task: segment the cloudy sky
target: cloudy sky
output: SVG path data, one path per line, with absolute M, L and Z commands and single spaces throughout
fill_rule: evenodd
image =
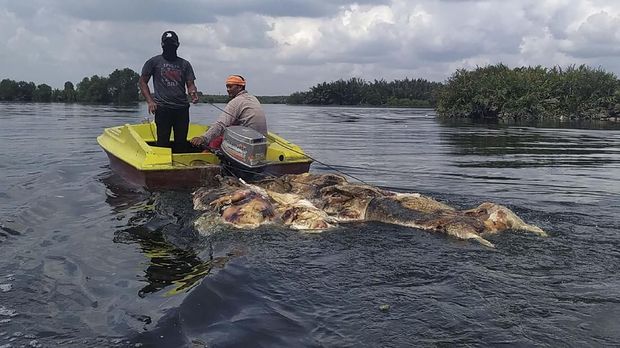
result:
M 230 73 L 243 74 L 248 79 L 248 90 L 257 95 L 287 95 L 296 91 L 303 91 L 320 82 L 359 77 L 369 80 L 384 79 L 423 78 L 434 81 L 443 81 L 459 68 L 472 68 L 502 62 L 511 67 L 527 65 L 560 66 L 583 64 L 602 68 L 620 75 L 620 2 L 616 0 L 347 0 L 148 0 L 0 0 L 0 78 L 48 84 L 61 89 L 65 81 L 77 82 L 93 75 L 108 76 L 113 70 L 128 67 L 139 72 L 145 60 L 160 53 L 160 37 L 164 30 L 175 30 L 180 38 L 179 55 L 191 61 L 196 73 L 199 90 L 211 94 L 225 94 L 224 79 Z

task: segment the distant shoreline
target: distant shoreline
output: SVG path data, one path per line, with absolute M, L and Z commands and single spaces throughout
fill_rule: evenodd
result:
M 597 120 L 618 119 L 620 115 L 620 82 L 616 76 L 599 68 L 591 68 L 585 65 L 547 68 L 539 66 L 510 68 L 500 63 L 477 68 L 473 70 L 459 69 L 444 83 L 428 81 L 424 79 L 382 80 L 367 81 L 359 78 L 320 83 L 303 92 L 296 92 L 286 96 L 256 96 L 261 103 L 307 106 L 319 106 L 377 108 L 403 108 L 434 109 L 439 117 L 460 119 L 485 120 Z M 122 70 L 116 70 L 107 77 L 92 76 L 84 79 L 75 86 L 70 81 L 66 82 L 63 90 L 53 89 L 46 84 L 36 85 L 32 82 L 5 80 L 0 81 L 0 101 L 29 102 L 49 102 L 95 104 L 128 104 L 144 101 L 137 87 L 139 75 L 128 67 Z M 228 103 L 228 95 L 206 95 L 199 91 L 199 103 Z

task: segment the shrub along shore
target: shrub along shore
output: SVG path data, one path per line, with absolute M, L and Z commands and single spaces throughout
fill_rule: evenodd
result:
M 533 67 L 523 67 L 510 69 L 501 63 L 472 70 L 458 70 L 449 78 L 438 92 L 437 112 L 441 116 L 449 118 L 489 119 L 512 120 L 524 120 L 605 119 L 618 116 L 620 112 L 620 85 L 616 76 L 599 68 L 595 69 L 583 65 L 564 68 L 556 67 L 550 69 L 539 66 Z
M 616 76 L 599 68 L 592 68 L 585 65 L 547 68 L 541 66 L 509 68 L 503 64 L 495 64 L 470 70 L 462 69 L 456 71 L 443 83 L 429 81 L 422 79 L 407 79 L 389 82 L 382 80 L 367 81 L 357 78 L 320 83 L 305 92 L 296 92 L 288 96 L 257 96 L 264 104 L 331 105 L 393 107 L 414 107 L 435 108 L 441 118 L 463 118 L 485 120 L 542 120 L 589 119 L 594 120 L 616 118 L 620 115 L 620 82 Z M 46 84 L 36 85 L 31 82 L 18 82 L 7 79 L 0 80 L 0 101 L 111 103 L 131 103 L 143 100 L 137 86 L 139 75 L 129 68 L 116 70 L 107 77 L 86 77 L 74 87 L 73 82 L 67 81 L 63 90 L 53 89 Z M 229 98 L 225 95 L 204 95 L 199 92 L 200 102 L 225 103 Z

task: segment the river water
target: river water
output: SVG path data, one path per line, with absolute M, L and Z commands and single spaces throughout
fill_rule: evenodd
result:
M 509 206 L 525 220 L 550 232 L 548 239 L 511 231 L 489 238 L 497 249 L 418 230 L 376 223 L 349 224 L 321 234 L 307 234 L 269 226 L 249 231 L 221 229 L 209 237 L 201 237 L 191 228 L 192 210 L 189 192 L 171 191 L 150 192 L 130 186 L 110 170 L 107 158 L 95 140 L 105 127 L 140 122 L 146 114 L 145 104 L 131 107 L 0 103 L 0 347 L 396 347 L 453 345 L 478 346 L 620 346 L 620 184 L 620 127 L 614 124 L 510 126 L 440 122 L 432 110 L 265 105 L 271 130 L 298 144 L 315 159 L 311 172 L 343 171 L 365 182 L 394 190 L 423 193 L 459 208 L 470 208 L 488 200 Z M 207 103 L 191 107 L 193 122 L 211 123 L 218 111 Z

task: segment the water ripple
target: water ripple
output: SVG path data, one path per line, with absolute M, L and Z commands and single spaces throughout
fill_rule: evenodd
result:
M 11 156 L 1 155 L 0 214 L 0 341 L 17 346 L 168 346 L 337 347 L 468 346 L 614 346 L 620 339 L 614 324 L 620 319 L 619 287 L 620 247 L 618 211 L 620 207 L 620 132 L 616 127 L 566 128 L 559 125 L 533 127 L 437 122 L 433 110 L 266 105 L 270 129 L 297 143 L 322 163 L 313 163 L 313 172 L 342 171 L 369 183 L 398 191 L 420 192 L 457 207 L 468 208 L 489 200 L 507 205 L 525 220 L 545 228 L 551 236 L 545 239 L 512 231 L 489 237 L 497 250 L 420 230 L 377 223 L 348 224 L 321 234 L 308 234 L 271 227 L 248 231 L 221 229 L 206 239 L 193 231 L 191 196 L 186 192 L 151 192 L 128 185 L 108 168 L 106 157 L 94 140 L 105 127 L 138 122 L 147 114 L 145 104 L 123 107 L 93 105 L 0 103 L 0 146 L 12 150 Z M 207 104 L 192 105 L 192 120 L 210 124 L 220 112 Z

